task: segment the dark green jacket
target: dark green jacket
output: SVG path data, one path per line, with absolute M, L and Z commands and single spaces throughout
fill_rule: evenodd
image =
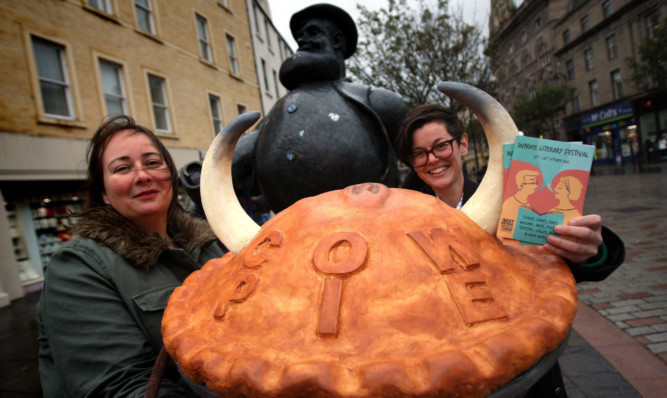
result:
M 192 272 L 200 268 L 208 260 L 222 256 L 223 250 L 206 222 L 192 217 L 180 209 L 170 218 L 168 228 L 170 236 L 179 249 L 168 249 L 168 243 L 158 235 L 138 228 L 110 208 L 99 208 L 81 219 L 75 228 L 76 237 L 57 252 L 49 262 L 45 275 L 45 283 L 38 309 L 39 337 L 39 368 L 44 397 L 143 397 L 156 358 L 162 346 L 161 319 L 170 294 Z M 168 372 L 160 389 L 160 396 L 189 396 L 193 393 L 184 386 L 174 366 Z

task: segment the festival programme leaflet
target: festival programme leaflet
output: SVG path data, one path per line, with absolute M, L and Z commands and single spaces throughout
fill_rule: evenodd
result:
M 514 144 L 504 144 L 503 147 L 503 195 L 507 190 L 506 185 L 508 180 L 513 154 Z M 515 245 L 526 244 L 514 239 L 503 237 L 501 237 L 498 235 L 504 244 L 509 245 Z M 502 198 L 505 199 L 505 197 Z
M 544 244 L 548 235 L 553 234 L 554 225 L 567 223 L 569 219 L 582 215 L 584 201 L 595 147 L 578 143 L 555 141 L 522 136 L 518 136 L 515 141 L 510 168 L 504 183 L 503 205 L 497 234 L 505 243 L 512 244 L 516 242 L 504 241 L 508 238 L 520 241 L 521 244 Z

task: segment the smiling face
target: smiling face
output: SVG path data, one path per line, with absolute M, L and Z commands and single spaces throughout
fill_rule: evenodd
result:
M 148 136 L 142 133 L 129 130 L 124 130 L 117 133 L 108 141 L 102 157 L 104 187 L 103 200 L 123 216 L 139 226 L 152 231 L 159 231 L 166 228 L 167 215 L 173 193 L 172 183 L 169 170 L 163 157 Z
M 452 141 L 452 154 L 446 159 L 438 159 L 432 154 L 428 154 L 428 161 L 424 166 L 413 168 L 421 179 L 434 189 L 436 193 L 443 198 L 451 195 L 445 193 L 450 193 L 455 189 L 458 196 L 462 195 L 463 189 L 463 163 L 462 156 L 467 155 L 468 145 L 467 135 L 465 133 L 461 138 L 460 143 Z M 435 121 L 426 124 L 422 127 L 414 130 L 412 151 L 419 150 L 429 150 L 435 145 L 440 142 L 449 140 L 453 138 L 443 122 Z

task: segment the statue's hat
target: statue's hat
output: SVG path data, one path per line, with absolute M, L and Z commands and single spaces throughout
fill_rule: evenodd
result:
M 340 28 L 345 37 L 346 45 L 344 51 L 345 60 L 353 54 L 356 49 L 358 36 L 356 24 L 348 13 L 342 9 L 330 4 L 319 3 L 308 7 L 292 15 L 290 22 L 290 27 L 292 34 L 295 38 L 299 30 L 308 21 L 315 18 L 319 18 L 331 21 Z

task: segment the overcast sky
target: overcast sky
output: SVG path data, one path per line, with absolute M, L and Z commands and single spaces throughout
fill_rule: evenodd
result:
M 372 10 L 376 10 L 384 7 L 388 4 L 388 0 L 274 0 L 269 0 L 273 23 L 293 50 L 297 50 L 297 46 L 291 34 L 289 27 L 289 20 L 294 13 L 310 5 L 318 3 L 329 3 L 337 6 L 343 9 L 350 14 L 353 20 L 357 21 L 359 14 L 356 5 L 361 4 L 367 8 Z M 488 35 L 488 18 L 490 14 L 490 0 L 450 0 L 450 9 L 455 11 L 462 7 L 464 19 L 469 23 L 474 24 L 482 28 L 485 36 Z M 413 0 L 407 0 L 411 3 L 417 3 Z

